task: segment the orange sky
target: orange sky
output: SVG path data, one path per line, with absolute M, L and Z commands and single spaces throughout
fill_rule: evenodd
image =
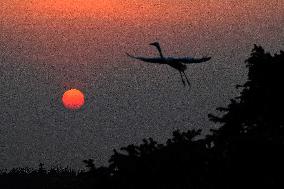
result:
M 273 36 L 279 36 L 279 31 L 284 32 L 280 29 L 284 16 L 284 4 L 277 0 L 266 0 L 259 2 L 259 0 L 241 0 L 237 1 L 233 0 L 179 0 L 175 1 L 169 0 L 56 0 L 4 0 L 0 2 L 0 41 L 7 44 L 9 43 L 10 49 L 18 49 L 19 43 L 23 48 L 20 52 L 26 56 L 34 56 L 37 58 L 49 56 L 49 57 L 60 58 L 63 63 L 65 54 L 70 53 L 70 56 L 77 52 L 81 55 L 99 53 L 112 53 L 134 44 L 133 41 L 141 44 L 145 41 L 151 41 L 157 38 L 164 42 L 184 44 L 191 44 L 191 53 L 194 48 L 199 53 L 201 45 L 194 43 L 187 40 L 197 39 L 201 44 L 203 40 L 210 40 L 213 47 L 220 40 L 218 36 L 222 36 L 222 41 L 228 40 L 227 44 L 236 41 L 240 41 L 240 38 L 254 37 L 257 39 L 264 39 Z M 188 47 L 184 46 L 185 50 L 179 50 L 185 53 Z M 113 45 L 113 51 L 101 50 L 112 48 Z M 275 31 L 277 35 L 270 33 Z M 251 43 L 257 40 L 251 39 Z M 192 46 L 193 43 L 197 45 Z
M 103 19 L 120 21 L 125 20 L 145 21 L 161 17 L 161 14 L 165 20 L 169 18 L 174 19 L 180 18 L 178 19 L 186 18 L 189 10 L 187 8 L 183 9 L 182 7 L 184 4 L 182 0 L 173 2 L 167 1 L 162 2 L 149 0 L 74 0 L 11 0 L 10 2 L 4 3 L 0 6 L 0 9 L 2 13 L 1 17 L 10 17 L 18 18 L 19 21 L 25 18 L 37 20 L 42 19 L 63 19 L 86 18 Z
M 37 20 L 37 21 L 45 19 L 67 19 L 90 18 L 104 20 L 123 22 L 135 22 L 137 23 L 153 21 L 162 22 L 167 22 L 172 21 L 181 22 L 190 21 L 194 23 L 204 22 L 204 20 L 210 20 L 210 23 L 228 21 L 233 21 L 230 19 L 238 19 L 254 17 L 263 17 L 263 15 L 271 15 L 271 13 L 284 15 L 283 11 L 284 7 L 284 3 L 276 0 L 267 1 L 263 4 L 256 0 L 241 0 L 237 1 L 229 0 L 220 0 L 216 1 L 208 0 L 179 0 L 175 1 L 167 0 L 162 1 L 156 0 L 10 0 L 5 2 L 0 2 L 0 20 L 5 23 L 10 20 L 10 23 L 14 21 Z

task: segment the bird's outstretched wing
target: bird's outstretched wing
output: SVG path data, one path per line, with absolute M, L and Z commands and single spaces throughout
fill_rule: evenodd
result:
M 170 58 L 171 61 L 176 62 L 180 62 L 185 64 L 200 63 L 209 61 L 211 58 L 211 57 L 194 58 L 191 57 L 185 57 L 181 58 Z
M 161 64 L 165 62 L 165 60 L 164 60 L 159 57 L 138 57 L 131 55 L 127 53 L 126 52 L 127 56 L 128 56 L 134 59 L 140 60 L 145 62 L 152 63 L 156 63 Z

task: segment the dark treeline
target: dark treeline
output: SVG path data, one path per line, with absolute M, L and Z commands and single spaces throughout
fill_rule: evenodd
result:
M 284 73 L 284 54 L 283 50 L 273 56 L 265 52 L 263 48 L 255 45 L 250 57 L 246 62 L 248 69 L 248 81 L 243 85 L 236 86 L 242 89 L 241 95 L 231 100 L 227 108 L 217 108 L 218 111 L 222 112 L 222 116 L 209 115 L 209 119 L 213 122 L 221 124 L 219 129 L 212 130 L 211 134 L 201 138 L 201 130 L 190 130 L 186 132 L 175 131 L 172 138 L 164 144 L 159 144 L 151 138 L 143 140 L 141 145 L 130 145 L 114 152 L 110 159 L 108 167 L 96 167 L 92 159 L 84 160 L 88 171 L 75 171 L 57 168 L 48 170 L 41 164 L 37 170 L 25 169 L 14 169 L 8 172 L 4 171 L 0 172 L 0 188 L 35 188 L 39 189 L 58 188 L 74 189 L 95 188 L 165 188 L 195 189 L 202 188 L 237 188 L 275 188 L 283 185 L 284 157 L 284 110 L 283 89 Z

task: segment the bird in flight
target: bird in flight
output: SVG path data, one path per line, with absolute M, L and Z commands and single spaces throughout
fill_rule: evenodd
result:
M 148 44 L 156 47 L 160 55 L 160 57 L 139 57 L 131 55 L 127 53 L 126 53 L 129 57 L 146 62 L 151 63 L 161 64 L 165 64 L 170 66 L 175 69 L 179 71 L 184 86 L 186 85 L 185 81 L 186 79 L 187 84 L 190 85 L 189 79 L 185 73 L 186 68 L 187 70 L 187 65 L 185 64 L 193 64 L 205 62 L 209 61 L 212 58 L 210 57 L 195 58 L 189 57 L 183 57 L 179 58 L 173 57 L 165 57 L 162 52 L 160 45 L 158 42 Z

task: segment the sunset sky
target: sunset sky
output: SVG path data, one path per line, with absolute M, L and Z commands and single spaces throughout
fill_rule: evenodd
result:
M 249 55 L 254 44 L 262 45 L 265 49 L 274 53 L 284 50 L 284 0 L 278 0 L 126 0 L 0 0 L 0 155 L 0 168 L 7 168 L 23 166 L 37 166 L 41 161 L 48 166 L 55 165 L 70 166 L 74 168 L 82 168 L 81 160 L 93 158 L 98 165 L 106 164 L 112 150 L 133 143 L 140 143 L 144 137 L 152 137 L 160 142 L 165 142 L 174 129 L 187 130 L 191 128 L 203 128 L 205 133 L 214 125 L 208 121 L 207 114 L 216 112 L 215 108 L 228 105 L 229 99 L 239 95 L 235 85 L 244 83 L 247 71 L 244 62 Z M 169 56 L 191 56 L 195 57 L 212 56 L 212 61 L 203 64 L 188 66 L 187 74 L 192 84 L 191 89 L 183 87 L 177 71 L 165 65 L 151 65 L 130 59 L 125 54 L 126 52 L 142 56 L 158 56 L 157 50 L 148 44 L 158 40 L 165 54 Z M 74 88 L 78 89 L 85 94 L 85 104 L 81 109 L 71 111 L 65 108 L 61 101 L 65 91 Z

